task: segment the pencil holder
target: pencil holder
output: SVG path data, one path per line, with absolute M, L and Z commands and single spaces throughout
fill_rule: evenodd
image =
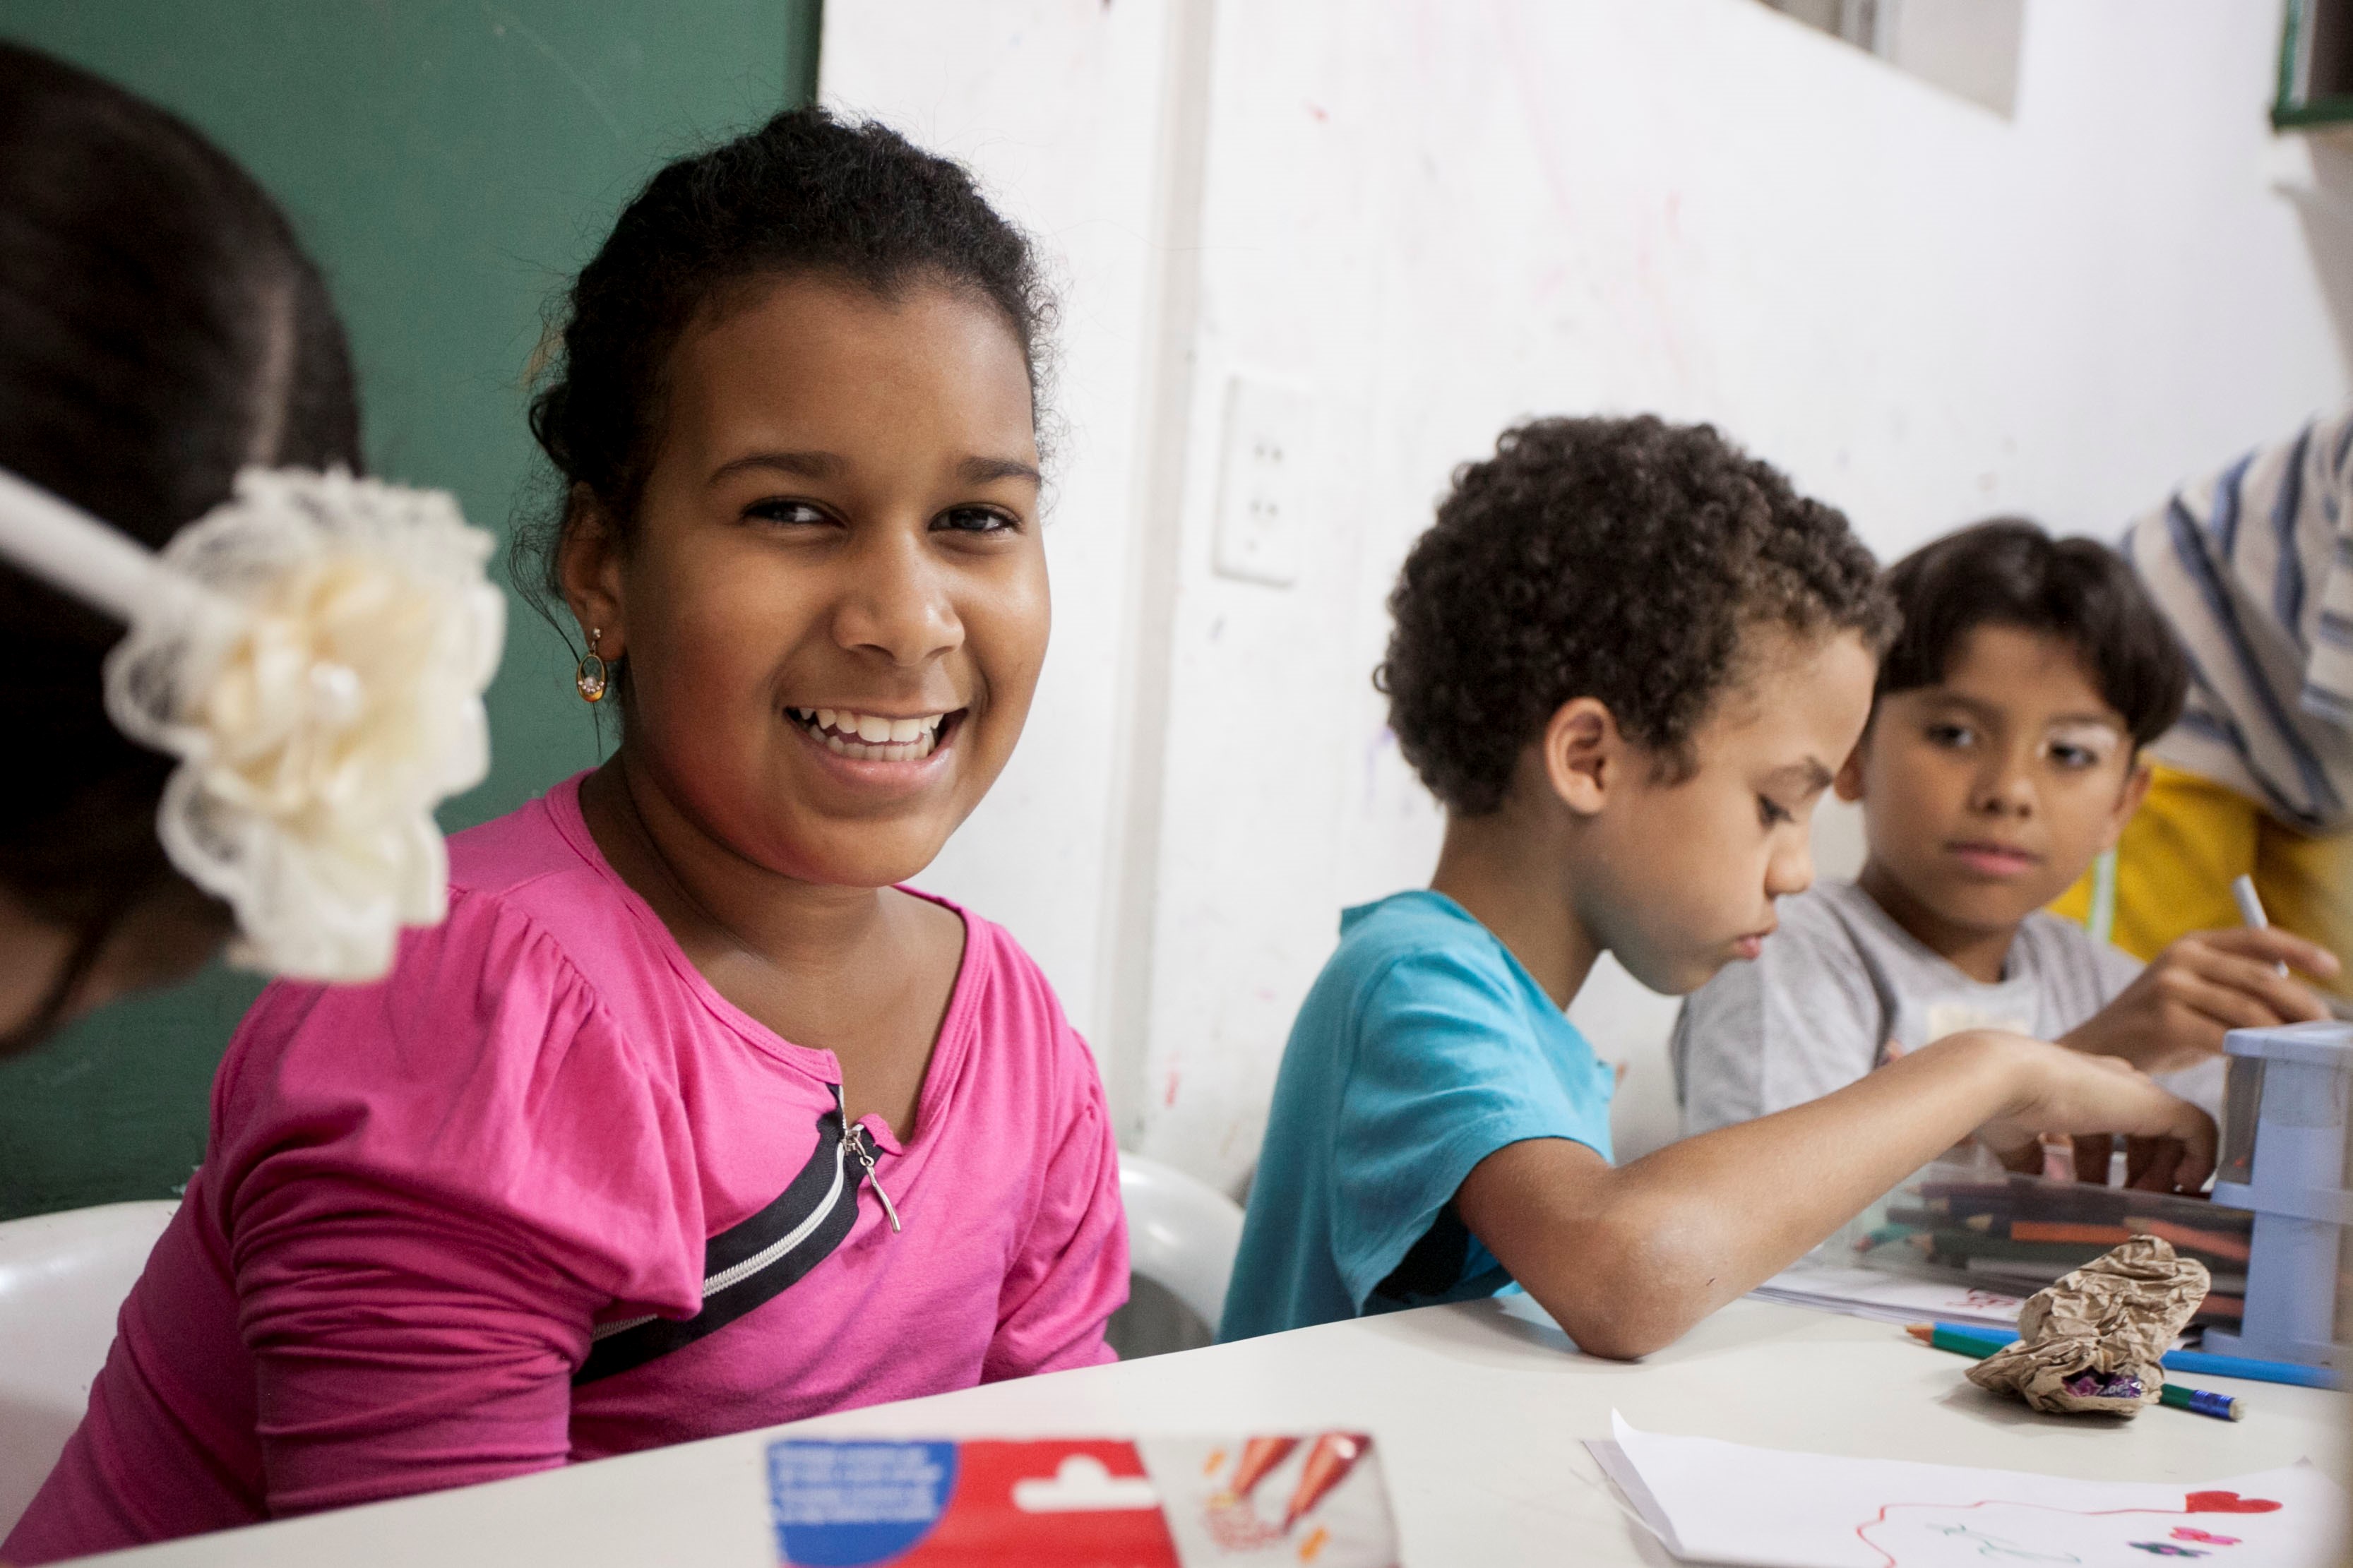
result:
M 2230 1032 L 2223 1139 L 2212 1200 L 2254 1213 L 2242 1322 L 2237 1332 L 2209 1327 L 2203 1347 L 2211 1352 L 2343 1368 L 2347 1362 L 2336 1333 L 2336 1310 L 2343 1233 L 2353 1221 L 2353 1193 L 2348 1193 L 2348 1079 L 2353 1079 L 2353 1025 L 2327 1022 Z

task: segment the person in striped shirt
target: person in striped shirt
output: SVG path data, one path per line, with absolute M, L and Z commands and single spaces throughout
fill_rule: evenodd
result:
M 2147 959 L 2184 933 L 2234 922 L 2233 879 L 2251 875 L 2272 921 L 2331 950 L 2346 963 L 2333 983 L 2339 997 L 2353 996 L 2347 976 L 2353 975 L 2353 405 L 2310 422 L 2289 441 L 2244 455 L 2218 473 L 2186 486 L 2128 529 L 2122 546 L 2192 658 L 2192 687 L 2181 721 L 2152 748 L 2157 774 L 2145 803 L 2118 844 L 2109 900 L 2096 868 L 2052 907 L 2059 913 L 2098 921 L 2094 905 L 2113 908 L 2112 942 Z

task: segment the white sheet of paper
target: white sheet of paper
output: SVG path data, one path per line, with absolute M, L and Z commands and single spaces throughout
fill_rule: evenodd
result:
M 1801 1265 L 1776 1276 L 1748 1293 L 1755 1299 L 1897 1324 L 1938 1321 L 2014 1331 L 2025 1298 L 1985 1288 L 1917 1279 L 1868 1268 Z M 1517 1289 L 1506 1289 L 1496 1297 L 1505 1314 L 1542 1326 L 1559 1327 L 1533 1298 Z
M 1906 1323 L 1926 1321 L 1970 1323 L 2014 1329 L 2024 1298 L 1990 1289 L 1920 1279 L 1864 1268 L 1801 1263 L 1772 1278 L 1749 1293 L 1757 1299 L 1883 1321 Z
M 1589 1444 L 1597 1460 L 1678 1558 L 1759 1568 L 1986 1568 L 1989 1563 L 2079 1564 L 2084 1568 L 2149 1568 L 2155 1561 L 2201 1560 L 2202 1568 L 2325 1568 L 2337 1563 L 2346 1515 L 2346 1496 L 2328 1477 L 2308 1464 L 2200 1484 L 2084 1481 L 2028 1473 L 1808 1454 L 1641 1432 L 1612 1411 L 1616 1445 Z

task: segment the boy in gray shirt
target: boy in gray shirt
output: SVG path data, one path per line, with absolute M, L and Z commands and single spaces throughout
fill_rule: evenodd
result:
M 2000 1026 L 2133 1063 L 2180 1095 L 2219 1112 L 2221 1037 L 2228 1029 L 2325 1017 L 2322 1003 L 2276 966 L 2334 973 L 2327 952 L 2283 931 L 2235 929 L 2190 934 L 2144 966 L 2074 925 L 2042 911 L 2115 842 L 2148 784 L 2140 752 L 2179 716 L 2189 678 L 2186 658 L 2123 560 L 2091 540 L 2053 541 L 2031 523 L 2003 520 L 1978 525 L 1926 546 L 1888 572 L 1905 625 L 1880 669 L 1871 725 L 1836 781 L 1841 797 L 1862 803 L 1869 855 L 1855 883 L 1826 883 L 1778 903 L 1778 924 L 1754 962 L 1729 965 L 1683 1005 L 1671 1046 L 1686 1136 L 1765 1115 L 1834 1092 L 1892 1058 L 1966 1027 Z

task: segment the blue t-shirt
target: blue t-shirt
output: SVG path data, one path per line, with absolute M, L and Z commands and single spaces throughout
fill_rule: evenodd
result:
M 1344 912 L 1341 942 L 1308 994 L 1288 1040 L 1219 1337 L 1229 1341 L 1372 1312 L 1495 1294 L 1509 1276 L 1457 1216 L 1451 1201 L 1468 1173 L 1494 1150 L 1529 1138 L 1569 1138 L 1608 1157 L 1612 1073 L 1504 944 L 1452 899 L 1417 889 Z

